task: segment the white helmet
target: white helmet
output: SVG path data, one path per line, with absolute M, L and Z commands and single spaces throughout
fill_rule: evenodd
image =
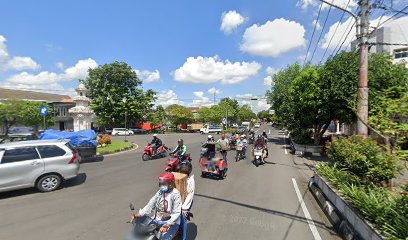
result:
M 212 135 L 207 135 L 209 136 L 206 138 L 211 139 L 214 137 Z
M 153 137 L 157 137 L 157 134 L 153 134 Z
M 239 137 L 244 138 L 246 137 L 246 135 L 242 135 Z

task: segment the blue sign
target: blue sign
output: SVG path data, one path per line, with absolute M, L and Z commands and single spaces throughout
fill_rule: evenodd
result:
M 40 112 L 41 116 L 46 116 L 48 114 L 48 110 L 47 106 L 41 106 L 40 108 Z

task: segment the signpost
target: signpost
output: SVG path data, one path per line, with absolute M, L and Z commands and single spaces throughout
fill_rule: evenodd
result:
M 39 112 L 40 110 L 40 115 L 43 116 L 43 128 L 45 131 L 46 127 L 46 123 L 45 118 L 48 113 L 48 109 L 47 106 L 41 106 Z

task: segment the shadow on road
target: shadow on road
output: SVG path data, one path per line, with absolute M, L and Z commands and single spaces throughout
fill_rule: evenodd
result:
M 297 221 L 302 222 L 307 224 L 309 220 L 304 217 L 299 216 L 292 214 L 287 213 L 269 209 L 259 207 L 243 203 L 236 202 L 231 200 L 223 199 L 219 198 L 196 193 L 195 196 L 209 199 L 228 203 L 242 207 L 248 208 L 260 211 L 266 213 L 275 215 L 286 218 L 291 219 L 294 221 Z M 310 220 L 318 227 L 326 229 L 332 230 L 332 228 L 327 226 L 326 225 L 325 223 L 314 220 Z
M 194 223 L 191 222 L 187 224 L 187 238 L 188 240 L 192 240 L 196 239 L 197 235 L 197 225 Z
M 275 143 L 273 144 L 280 145 L 286 145 L 285 141 L 284 143 L 284 138 L 282 137 L 274 137 L 272 138 L 268 138 L 268 142 Z
M 90 157 L 82 159 L 81 160 L 81 164 L 84 164 L 98 162 L 102 162 L 104 160 L 104 156 L 97 156 L 93 157 Z
M 41 193 L 35 188 L 28 188 L 26 189 L 16 190 L 8 192 L 0 193 L 0 199 L 6 199 L 16 197 L 23 196 L 27 195 Z M 85 173 L 80 173 L 76 178 L 72 179 L 69 180 L 62 184 L 62 188 L 68 188 L 83 184 L 86 180 L 87 177 Z M 58 191 L 60 190 L 55 190 Z

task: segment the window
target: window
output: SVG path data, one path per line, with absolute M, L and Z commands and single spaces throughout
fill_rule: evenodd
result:
M 395 59 L 403 58 L 407 58 L 408 56 L 408 48 L 404 48 L 402 49 L 398 49 L 394 51 L 394 55 Z
M 53 145 L 48 145 L 44 146 L 37 146 L 37 148 L 40 154 L 41 158 L 49 158 L 62 156 L 66 154 L 66 152 L 62 149 L 57 146 Z
M 64 145 L 69 148 L 73 153 L 77 153 L 77 151 L 69 142 Z
M 23 147 L 19 148 L 11 149 L 6 149 L 3 155 L 3 156 L 1 163 L 3 164 L 15 162 L 16 162 L 39 159 L 39 156 L 35 148 L 36 147 Z

